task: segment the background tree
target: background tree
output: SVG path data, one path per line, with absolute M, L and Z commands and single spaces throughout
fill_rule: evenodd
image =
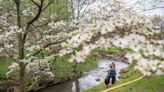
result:
M 79 18 L 84 16 L 84 15 L 88 13 L 91 6 L 91 4 L 92 4 L 97 0 L 68 0 L 68 3 L 71 14 L 72 19 L 79 19 Z
M 2 31 L 0 35 L 1 41 L 0 40 L 1 46 L 1 51 L 5 52 L 10 58 L 14 61 L 10 67 L 9 65 L 10 71 L 6 74 L 11 77 L 19 75 L 19 88 L 20 92 L 25 92 L 30 88 L 32 87 L 26 88 L 29 83 L 28 84 L 27 80 L 29 77 L 38 81 L 36 82 L 47 82 L 54 79 L 54 72 L 52 71 L 52 67 L 50 66 L 49 61 L 54 59 L 57 55 L 58 50 L 60 46 L 60 43 L 64 41 L 67 37 L 67 33 L 68 33 L 71 27 L 67 27 L 69 26 L 64 20 L 68 18 L 67 12 L 66 13 L 66 14 L 63 18 L 59 15 L 58 15 L 56 10 L 49 11 L 49 7 L 56 8 L 56 4 L 57 2 L 53 0 L 18 0 L 8 1 L 4 0 L 2 4 L 7 5 L 6 8 L 1 9 L 6 11 L 1 11 L 2 14 L 4 14 L 1 18 L 5 23 L 2 23 L 2 27 L 1 29 Z M 66 7 L 60 7 L 66 9 L 62 9 L 67 11 L 67 6 L 67 5 L 66 3 L 62 5 Z M 4 24 L 5 24 L 9 27 L 7 28 Z M 10 14 L 13 13 L 12 17 Z M 9 9 L 8 11 L 4 9 Z M 4 15 L 7 13 L 7 16 Z M 62 22 L 61 19 L 63 20 Z

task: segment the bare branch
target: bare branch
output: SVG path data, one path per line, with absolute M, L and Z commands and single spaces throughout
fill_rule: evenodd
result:
M 140 12 L 153 10 L 157 9 L 164 8 L 164 6 L 160 6 L 162 7 L 155 7 L 147 9 L 145 9 L 141 11 Z

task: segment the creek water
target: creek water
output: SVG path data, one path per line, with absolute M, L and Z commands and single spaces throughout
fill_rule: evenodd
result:
M 80 78 L 68 81 L 65 82 L 57 85 L 51 86 L 40 90 L 37 92 L 83 92 L 85 90 L 92 88 L 92 87 L 97 85 L 101 83 L 102 82 L 104 82 L 104 80 L 107 74 L 107 70 L 109 69 L 109 64 L 113 63 L 112 62 L 111 60 L 107 60 L 103 59 L 105 60 L 100 60 L 98 63 L 98 67 L 93 70 L 92 70 L 89 72 L 84 76 L 80 77 Z M 119 80 L 118 77 L 119 75 L 119 71 L 124 68 L 128 67 L 128 64 L 120 62 L 116 62 L 115 60 L 117 75 L 117 80 Z

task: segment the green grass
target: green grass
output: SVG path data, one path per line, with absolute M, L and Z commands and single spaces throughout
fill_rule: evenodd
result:
M 132 52 L 132 50 L 127 48 L 128 49 L 124 49 L 112 48 L 108 48 L 106 51 L 112 54 L 114 54 L 125 53 Z
M 119 89 L 112 91 L 113 92 L 164 92 L 164 76 L 151 76 L 153 77 L 142 79 L 144 80 L 141 80 L 129 85 L 130 86 L 123 87 Z
M 118 54 L 125 53 L 132 52 L 132 50 L 127 48 L 128 49 L 123 49 L 113 48 L 110 48 L 106 49 L 98 49 L 97 51 L 101 52 L 105 52 L 109 54 Z
M 0 80 L 5 79 L 6 79 L 6 73 L 9 69 L 8 68 L 8 66 L 12 63 L 10 62 L 11 60 L 5 57 L 0 57 Z
M 164 76 L 150 76 L 152 77 L 145 78 L 136 82 L 120 88 L 116 89 L 112 91 L 109 92 L 164 92 Z M 124 74 L 124 75 L 128 77 L 129 78 L 118 81 L 117 82 L 114 86 L 122 84 L 137 78 L 141 76 L 141 74 L 133 69 L 134 68 L 130 68 L 128 72 Z M 101 84 L 94 87 L 93 88 L 86 91 L 84 92 L 101 92 L 105 89 L 105 85 L 106 84 L 102 83 Z
M 64 19 L 65 20 L 66 18 L 67 20 L 71 13 L 68 11 L 68 6 L 67 2 L 68 4 L 67 0 L 59 0 L 55 3 L 51 4 L 47 10 L 48 11 L 44 14 L 49 14 L 56 13 L 57 14 L 59 19 Z

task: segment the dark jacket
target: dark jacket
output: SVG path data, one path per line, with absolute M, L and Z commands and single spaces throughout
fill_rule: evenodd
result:
M 111 76 L 116 76 L 116 72 L 115 69 L 111 69 L 109 70 L 108 71 L 108 75 Z

